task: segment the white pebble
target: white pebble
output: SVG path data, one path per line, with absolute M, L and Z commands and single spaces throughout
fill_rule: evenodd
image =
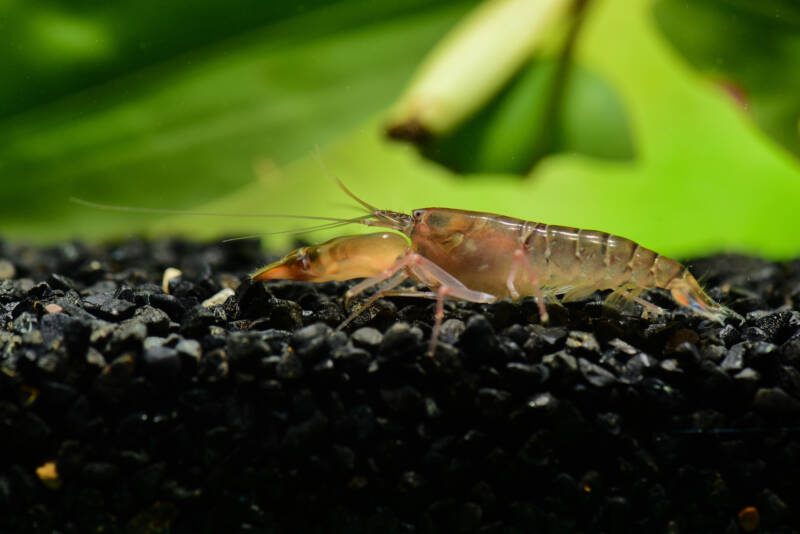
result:
M 164 271 L 162 279 L 162 289 L 164 293 L 169 294 L 169 282 L 174 279 L 179 277 L 182 275 L 182 271 L 176 268 L 170 267 Z
M 217 293 L 211 297 L 202 302 L 202 306 L 208 308 L 215 306 L 224 304 L 226 300 L 235 294 L 234 290 L 229 288 L 224 288 Z

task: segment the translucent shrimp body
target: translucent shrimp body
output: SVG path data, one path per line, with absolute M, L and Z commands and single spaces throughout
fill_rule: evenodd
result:
M 320 282 L 356 278 L 367 278 L 347 291 L 348 298 L 377 285 L 379 290 L 347 320 L 346 324 L 375 299 L 388 295 L 433 298 L 437 303 L 429 354 L 433 352 L 444 313 L 443 302 L 447 297 L 474 302 L 490 303 L 503 298 L 536 297 L 542 322 L 549 320 L 544 301 L 562 295 L 561 302 L 580 299 L 598 290 L 613 290 L 605 302 L 611 306 L 621 307 L 635 301 L 658 314 L 664 310 L 638 296 L 645 290 L 659 288 L 669 290 L 675 302 L 719 323 L 727 317 L 739 317 L 736 313 L 715 302 L 705 293 L 685 266 L 625 238 L 602 232 L 533 222 L 489 213 L 443 208 L 418 209 L 409 214 L 376 209 L 341 187 L 370 211 L 371 216 L 357 220 L 359 224 L 389 228 L 405 235 L 386 233 L 341 237 L 315 247 L 303 247 L 253 274 L 253 280 L 290 279 Z M 396 289 L 401 282 L 410 278 L 432 290 Z
M 708 318 L 718 321 L 734 314 L 708 297 L 685 266 L 625 238 L 602 232 L 533 222 L 486 213 L 442 208 L 415 210 L 409 236 L 416 251 L 454 275 L 467 287 L 492 294 L 498 298 L 535 296 L 539 289 L 544 297 L 563 295 L 563 302 L 580 299 L 598 290 L 614 290 L 607 302 L 613 306 L 636 298 L 643 291 L 654 288 L 668 289 L 678 304 L 690 307 Z

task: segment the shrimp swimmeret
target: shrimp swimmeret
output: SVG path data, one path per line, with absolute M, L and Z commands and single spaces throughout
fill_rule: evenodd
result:
M 602 232 L 533 222 L 489 213 L 443 208 L 418 209 L 409 214 L 377 209 L 355 196 L 340 183 L 341 188 L 372 213 L 352 222 L 399 231 L 402 235 L 387 232 L 339 237 L 317 246 L 302 247 L 254 273 L 252 280 L 290 279 L 317 282 L 366 278 L 347 291 L 348 300 L 372 286 L 379 286 L 377 291 L 339 327 L 344 326 L 376 299 L 385 296 L 412 296 L 436 299 L 435 320 L 427 354 L 433 354 L 444 314 L 444 298 L 450 298 L 481 303 L 491 303 L 509 296 L 513 301 L 526 296 L 536 297 L 541 321 L 549 320 L 544 301 L 563 294 L 562 302 L 577 300 L 599 290 L 613 290 L 605 302 L 616 308 L 634 300 L 657 314 L 663 310 L 638 296 L 645 290 L 659 288 L 668 289 L 676 302 L 711 320 L 723 322 L 726 317 L 738 317 L 737 313 L 711 300 L 685 266 L 625 238 Z M 408 278 L 431 290 L 395 289 Z

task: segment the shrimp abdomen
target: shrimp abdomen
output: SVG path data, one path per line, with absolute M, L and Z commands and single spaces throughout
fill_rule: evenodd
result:
M 614 290 L 617 297 L 622 296 L 633 297 L 645 290 L 660 288 L 669 290 L 676 302 L 683 306 L 692 308 L 703 315 L 717 321 L 729 316 L 737 316 L 734 312 L 716 303 L 702 289 L 686 267 L 676 260 L 659 254 L 627 238 L 599 231 L 539 224 L 526 244 L 532 260 L 544 271 L 542 277 L 548 290 L 554 294 L 566 293 L 565 301 L 574 300 L 598 290 Z M 612 305 L 626 300 L 612 297 L 606 301 Z

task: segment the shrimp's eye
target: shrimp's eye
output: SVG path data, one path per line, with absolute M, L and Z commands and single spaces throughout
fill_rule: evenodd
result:
M 422 217 L 424 213 L 424 210 L 420 209 L 412 211 L 412 215 L 414 219 L 418 219 Z
M 303 270 L 307 270 L 310 269 L 310 264 L 309 259 L 307 254 L 303 252 L 298 252 L 297 257 L 297 258 L 300 263 Z

